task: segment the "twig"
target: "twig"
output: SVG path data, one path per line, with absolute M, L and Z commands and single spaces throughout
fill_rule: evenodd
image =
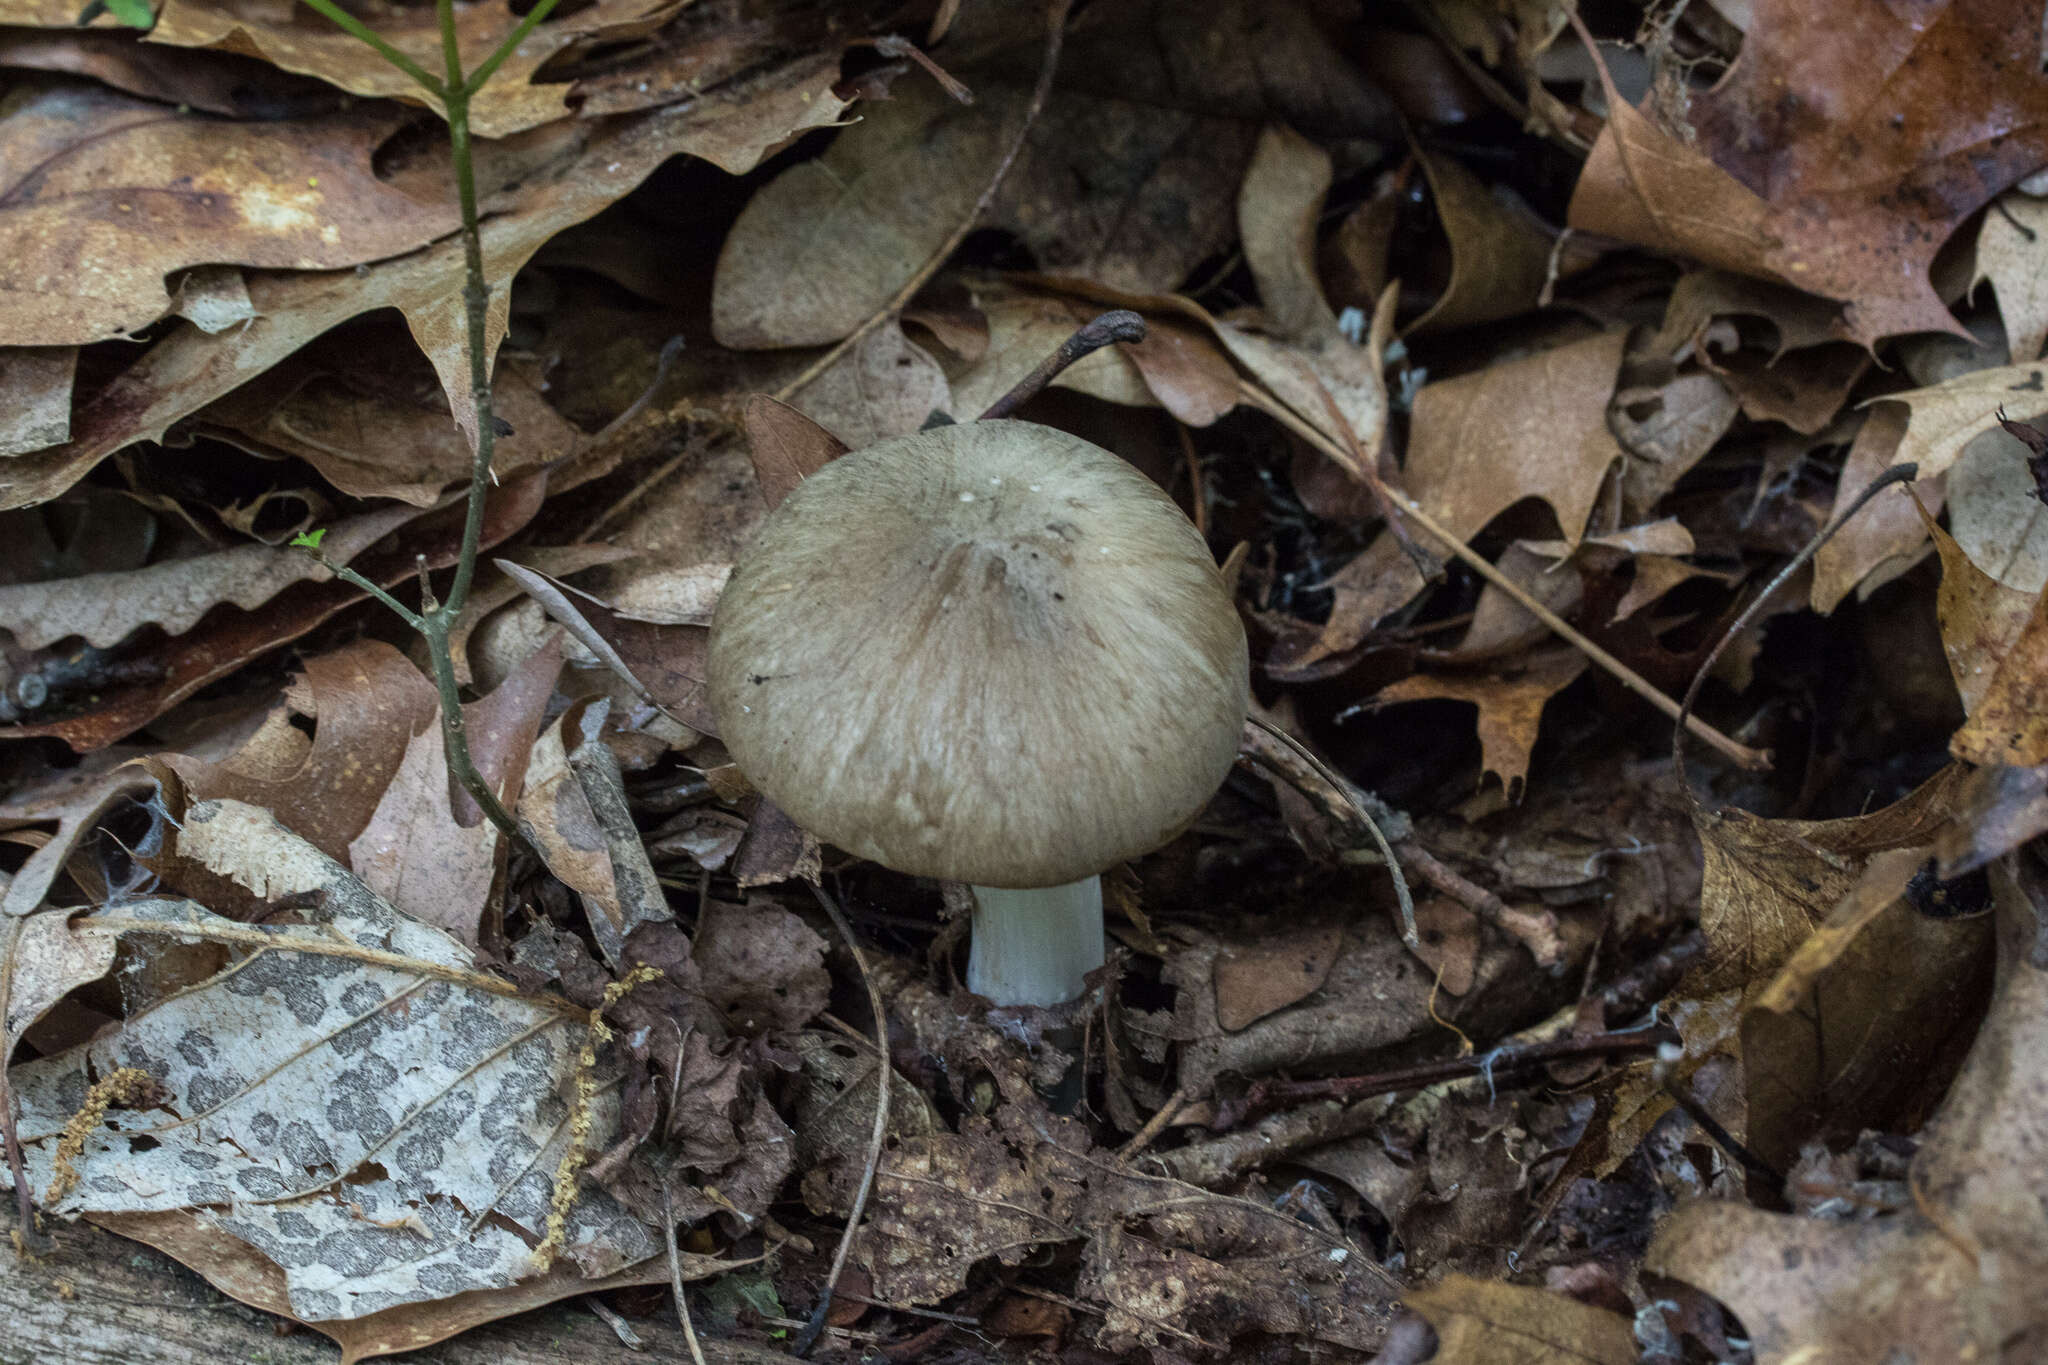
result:
M 1493 1082 L 1502 1072 L 1520 1072 L 1555 1061 L 1589 1057 L 1612 1057 L 1651 1052 L 1679 1040 L 1676 1031 L 1662 1027 L 1565 1037 L 1359 1076 L 1292 1081 L 1267 1078 L 1254 1083 L 1242 1098 L 1217 1103 L 1210 1127 L 1223 1132 L 1263 1113 L 1312 1101 L 1335 1100 L 1346 1104 L 1379 1095 L 1424 1088 L 1445 1081 L 1480 1075 Z
M 975 205 L 937 251 L 901 286 L 893 297 L 826 353 L 773 395 L 785 403 L 815 380 L 884 321 L 898 313 L 937 272 L 966 239 L 991 204 L 1022 149 L 1049 96 L 1063 43 L 1065 25 L 1074 0 L 1051 0 L 1045 52 L 1038 78 L 1021 124 Z
M 1556 916 L 1547 910 L 1532 912 L 1507 905 L 1500 897 L 1460 875 L 1412 839 L 1397 846 L 1404 862 L 1419 878 L 1454 899 L 1477 916 L 1524 943 L 1540 966 L 1553 967 L 1562 961 L 1565 947 L 1558 933 Z
M 1144 1151 L 1162 1130 L 1169 1126 L 1190 1098 L 1185 1088 L 1178 1088 L 1117 1153 L 1119 1161 L 1129 1161 Z
M 891 1067 L 886 1006 L 851 927 L 834 898 L 815 882 L 809 884 L 818 902 L 844 940 L 865 985 L 874 1019 L 877 1074 L 875 1116 L 865 1157 L 865 1163 L 844 1230 L 809 1323 L 790 1346 L 790 1355 L 807 1357 L 823 1332 L 838 1281 L 848 1258 L 875 1181 L 889 1122 Z
M 1786 1177 L 1730 1133 L 1700 1102 L 1687 1083 L 1675 1077 L 1664 1083 L 1663 1090 L 1710 1139 L 1750 1174 L 1763 1181 L 1772 1191 L 1782 1191 Z
M 664 1178 L 661 1183 L 665 1245 L 676 1312 L 684 1334 L 693 1365 L 707 1365 L 687 1308 L 672 1202 L 672 1196 L 668 1181 Z
M 1041 391 L 1059 374 L 1084 357 L 1116 342 L 1141 343 L 1147 335 L 1147 325 L 1138 313 L 1120 309 L 1103 313 L 1078 329 L 979 416 L 984 421 L 1006 418 Z
M 1506 594 L 1548 628 L 1581 651 L 1630 690 L 1735 763 L 1749 771 L 1768 771 L 1770 756 L 1737 743 L 1695 716 L 1683 715 L 1679 706 L 1642 676 L 1577 630 L 1441 525 L 1405 492 L 1389 487 L 1389 493 L 1402 512 L 1438 540 L 1458 559 Z M 1240 394 L 1248 402 L 1275 417 L 1302 438 L 1341 463 L 1347 454 L 1328 437 L 1255 385 L 1240 380 Z

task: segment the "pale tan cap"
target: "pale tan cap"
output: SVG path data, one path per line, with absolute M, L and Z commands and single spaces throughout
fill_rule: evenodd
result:
M 820 839 L 899 871 L 1001 887 L 1049 886 L 1079 879 L 1162 845 L 1191 823 L 1230 770 L 1247 706 L 1248 654 L 1243 629 L 1206 544 L 1169 497 L 1123 460 L 1079 438 L 1034 423 L 998 421 L 962 424 L 887 441 L 837 460 L 799 486 L 767 520 L 725 587 L 710 634 L 709 696 L 729 749 L 750 781 Z

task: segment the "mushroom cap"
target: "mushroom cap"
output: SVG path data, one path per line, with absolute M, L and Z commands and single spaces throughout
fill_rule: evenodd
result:
M 709 636 L 709 696 L 727 746 L 752 783 L 819 838 L 898 871 L 1000 887 L 1049 886 L 1077 880 L 1162 845 L 1192 822 L 1231 768 L 1248 702 L 1248 651 L 1241 622 L 1205 543 L 1176 505 L 1152 482 L 1116 456 L 1069 434 L 1023 421 L 978 421 L 895 438 L 838 459 L 802 483 L 765 522 L 724 588 Z

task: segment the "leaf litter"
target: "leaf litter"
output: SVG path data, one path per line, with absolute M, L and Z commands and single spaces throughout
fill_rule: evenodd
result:
M 1787 4 L 1578 15 L 1559 5 L 1435 3 L 1361 25 L 1303 4 L 1082 7 L 1034 108 L 1046 12 L 984 4 L 816 12 L 601 2 L 549 17 L 477 101 L 498 459 L 485 574 L 454 634 L 470 746 L 521 831 L 507 839 L 449 778 L 432 686 L 386 610 L 287 542 L 299 535 L 407 602 L 446 576 L 474 424 L 446 152 L 418 89 L 310 10 L 172 0 L 146 40 L 44 5 L 9 9 L 0 144 L 27 149 L 0 202 L 12 310 L 0 352 L 0 960 L 8 1110 L 22 1202 L 160 1246 L 235 1297 L 329 1333 L 353 1362 L 584 1292 L 645 1334 L 664 1311 L 764 1350 L 835 1293 L 820 1352 L 963 1361 L 1022 1346 L 1066 1361 L 2016 1359 L 2039 1341 L 2044 1258 L 2026 1200 L 2037 1105 L 2025 1082 L 2044 779 L 2040 412 L 2042 90 L 2032 17 L 1992 0 L 1849 24 Z M 1087 1004 L 993 1012 L 961 988 L 962 897 L 824 846 L 751 788 L 705 703 L 706 626 L 764 513 L 847 450 L 983 412 L 1106 308 L 1148 329 L 1063 371 L 1020 412 L 1108 447 L 1165 489 L 1210 540 L 1248 625 L 1259 710 L 1234 775 L 1187 832 L 1108 880 L 1112 954 Z M 1673 760 L 1674 701 L 1773 573 L 1848 515 L 1701 688 L 1692 758 Z M 510 32 L 512 9 L 458 10 L 465 51 Z M 434 43 L 430 9 L 379 13 L 415 57 Z M 1847 514 L 1870 481 L 1908 460 L 1918 479 Z M 1413 885 L 1414 945 L 1383 865 L 1389 850 Z M 845 910 L 856 959 L 806 880 Z

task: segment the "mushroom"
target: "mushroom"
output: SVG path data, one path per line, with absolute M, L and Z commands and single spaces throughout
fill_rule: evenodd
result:
M 726 584 L 709 634 L 709 699 L 734 758 L 756 787 L 822 840 L 901 872 L 970 883 L 975 897 L 968 987 L 998 1004 L 1049 1005 L 1077 998 L 1104 957 L 1099 872 L 1162 845 L 1189 825 L 1229 772 L 1247 707 L 1248 651 L 1239 617 L 1202 537 L 1164 492 L 1121 459 L 1075 436 L 1029 422 L 981 420 L 892 439 L 835 460 L 798 486 L 765 522 Z

